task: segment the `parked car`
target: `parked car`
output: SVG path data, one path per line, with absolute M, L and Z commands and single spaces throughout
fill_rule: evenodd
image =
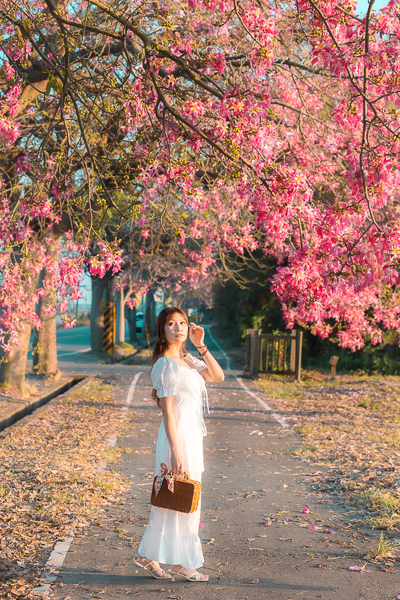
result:
M 137 312 L 136 315 L 136 331 L 139 335 L 142 331 L 144 320 L 144 316 L 142 312 Z

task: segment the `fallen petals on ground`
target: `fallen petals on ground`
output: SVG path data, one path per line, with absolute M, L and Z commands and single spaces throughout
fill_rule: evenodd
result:
M 365 567 L 354 566 L 350 566 L 349 569 L 349 570 L 363 572 L 368 573 L 372 573 L 372 571 L 370 570 L 365 569 Z
M 380 378 L 366 375 L 340 375 L 333 381 L 320 373 L 322 380 L 308 379 L 305 372 L 305 380 L 298 383 L 286 376 L 260 377 L 255 384 L 267 394 L 269 402 L 280 417 L 295 418 L 296 423 L 291 426 L 302 438 L 298 448 L 293 451 L 294 456 L 301 457 L 302 461 L 318 465 L 315 475 L 307 479 L 314 490 L 336 496 L 340 496 L 349 504 L 355 506 L 364 517 L 365 523 L 373 528 L 393 530 L 400 527 L 400 467 L 398 456 L 400 445 L 400 426 L 398 417 L 400 409 L 399 377 Z
M 116 458 L 123 451 L 108 446 L 107 440 L 128 429 L 127 414 L 121 415 L 120 403 L 114 399 L 113 386 L 104 384 L 98 379 L 93 379 L 79 389 L 73 390 L 47 407 L 45 411 L 32 416 L 25 424 L 0 432 L 0 528 L 2 533 L 0 543 L 0 598 L 31 597 L 31 590 L 40 585 L 45 561 L 57 541 L 62 540 L 72 529 L 79 538 L 93 519 L 99 520 L 99 511 L 108 504 L 117 500 L 120 494 L 129 484 L 125 483 L 121 475 L 108 470 L 99 471 L 99 466 Z

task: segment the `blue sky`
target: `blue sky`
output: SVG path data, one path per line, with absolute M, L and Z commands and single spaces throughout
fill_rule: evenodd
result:
M 366 13 L 368 6 L 368 0 L 358 0 L 357 5 L 358 11 L 360 15 L 364 15 Z M 384 7 L 388 4 L 388 0 L 376 0 L 374 4 L 374 10 L 378 10 Z

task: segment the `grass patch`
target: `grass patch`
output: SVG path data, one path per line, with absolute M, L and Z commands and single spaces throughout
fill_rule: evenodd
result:
M 357 405 L 360 407 L 362 407 L 368 409 L 374 409 L 376 410 L 380 408 L 381 407 L 379 403 L 378 402 L 374 402 L 366 399 Z
M 390 434 L 387 438 L 390 444 L 397 448 L 400 446 L 400 429 L 396 429 L 391 435 Z
M 373 490 L 367 490 L 358 495 L 355 499 L 355 503 L 364 506 L 370 510 L 379 511 L 379 512 L 386 511 L 392 511 L 399 507 L 400 507 L 400 499 L 387 491 Z
M 390 558 L 394 557 L 397 547 L 397 544 L 384 537 L 384 533 L 381 533 L 379 538 L 376 543 L 373 544 L 369 553 L 373 559 L 381 559 Z
M 373 514 L 368 517 L 367 522 L 372 529 L 378 529 L 391 530 L 400 525 L 400 514 L 396 511 L 400 510 L 400 499 L 389 491 L 375 490 L 367 490 L 359 494 L 355 494 L 351 502 L 357 506 L 361 506 Z
M 368 526 L 372 528 L 371 529 L 391 531 L 395 529 L 397 530 L 400 526 L 400 514 L 394 513 L 390 517 L 384 516 L 376 516 L 376 515 L 368 517 L 367 522 Z
M 315 426 L 311 424 L 303 424 L 299 429 L 301 434 L 304 435 L 308 435 L 312 434 L 315 430 Z

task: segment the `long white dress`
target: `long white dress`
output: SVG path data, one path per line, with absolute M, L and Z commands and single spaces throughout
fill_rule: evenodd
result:
M 179 364 L 172 358 L 160 357 L 153 366 L 151 374 L 152 382 L 159 398 L 170 396 L 176 396 L 174 405 L 178 439 L 184 470 L 190 478 L 201 482 L 201 475 L 204 470 L 203 453 L 203 437 L 206 433 L 202 409 L 208 409 L 208 400 L 204 378 L 200 374 L 201 370 L 207 368 L 204 362 L 189 354 L 185 357 L 192 362 L 195 368 L 187 368 Z M 204 559 L 199 535 L 200 503 L 197 511 L 188 514 L 152 506 L 148 525 L 143 536 L 138 552 L 140 556 L 166 564 L 181 564 L 188 569 L 197 569 L 203 565 Z M 163 422 L 159 429 L 156 447 L 156 458 L 155 475 L 161 471 L 160 463 L 165 463 L 171 470 L 171 453 Z

